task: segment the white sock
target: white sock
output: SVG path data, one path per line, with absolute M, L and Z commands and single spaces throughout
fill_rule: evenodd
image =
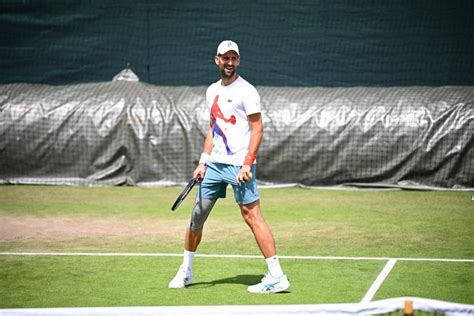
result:
M 276 254 L 275 256 L 267 258 L 265 260 L 267 264 L 270 275 L 275 278 L 278 278 L 284 275 L 284 274 L 280 265 L 278 256 Z
M 195 253 L 190 251 L 184 250 L 183 259 L 183 263 L 182 265 L 187 268 L 187 269 L 192 270 L 192 264 Z

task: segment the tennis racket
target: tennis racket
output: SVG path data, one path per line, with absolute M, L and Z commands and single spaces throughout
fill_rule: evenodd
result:
M 180 194 L 174 203 L 171 208 L 172 211 L 176 210 L 179 206 L 184 200 L 189 193 L 195 185 L 195 184 L 199 182 L 200 181 L 196 178 L 192 178 L 188 183 L 184 189 Z

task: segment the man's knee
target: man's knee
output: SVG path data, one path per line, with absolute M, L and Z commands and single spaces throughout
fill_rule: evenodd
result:
M 258 222 L 264 220 L 261 216 L 259 204 L 259 201 L 256 201 L 249 204 L 244 205 L 240 205 L 241 213 L 243 217 L 247 224 L 252 225 L 258 223 Z
M 216 200 L 205 199 L 201 199 L 197 198 L 194 206 L 192 212 L 190 224 L 190 228 L 192 231 L 199 232 L 203 230 L 204 224 L 208 217 L 210 212 L 215 204 Z

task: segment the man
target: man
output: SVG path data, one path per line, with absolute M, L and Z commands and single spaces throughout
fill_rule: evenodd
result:
M 210 109 L 210 126 L 204 143 L 203 150 L 199 163 L 194 172 L 193 176 L 202 180 L 192 212 L 190 224 L 186 231 L 183 261 L 176 275 L 169 283 L 169 288 L 182 288 L 192 283 L 192 263 L 194 255 L 201 240 L 204 223 L 217 200 L 226 196 L 226 187 L 230 184 L 233 189 L 235 199 L 239 206 L 243 217 L 253 233 L 259 247 L 268 265 L 268 271 L 260 283 L 248 287 L 248 291 L 254 293 L 273 293 L 285 291 L 289 288 L 290 284 L 280 265 L 271 231 L 261 214 L 258 189 L 255 177 L 256 171 L 256 158 L 263 136 L 263 127 L 260 106 L 260 97 L 256 89 L 249 83 L 237 74 L 237 69 L 240 63 L 240 56 L 237 44 L 229 39 L 219 44 L 215 58 L 215 62 L 220 71 L 221 79 L 209 86 L 206 93 L 207 103 Z

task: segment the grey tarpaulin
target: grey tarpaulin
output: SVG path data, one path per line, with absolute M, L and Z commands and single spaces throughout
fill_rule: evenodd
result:
M 258 158 L 258 179 L 267 184 L 297 183 L 308 186 L 326 186 L 346 184 L 402 185 L 457 189 L 474 188 L 474 87 L 462 86 L 422 87 L 284 88 L 260 86 L 265 129 L 264 140 Z M 115 81 L 101 83 L 55 86 L 32 84 L 0 85 L 0 183 L 25 183 L 103 185 L 170 185 L 184 182 L 191 176 L 195 162 L 199 157 L 209 122 L 209 115 L 205 102 L 205 86 L 156 86 L 140 82 Z

